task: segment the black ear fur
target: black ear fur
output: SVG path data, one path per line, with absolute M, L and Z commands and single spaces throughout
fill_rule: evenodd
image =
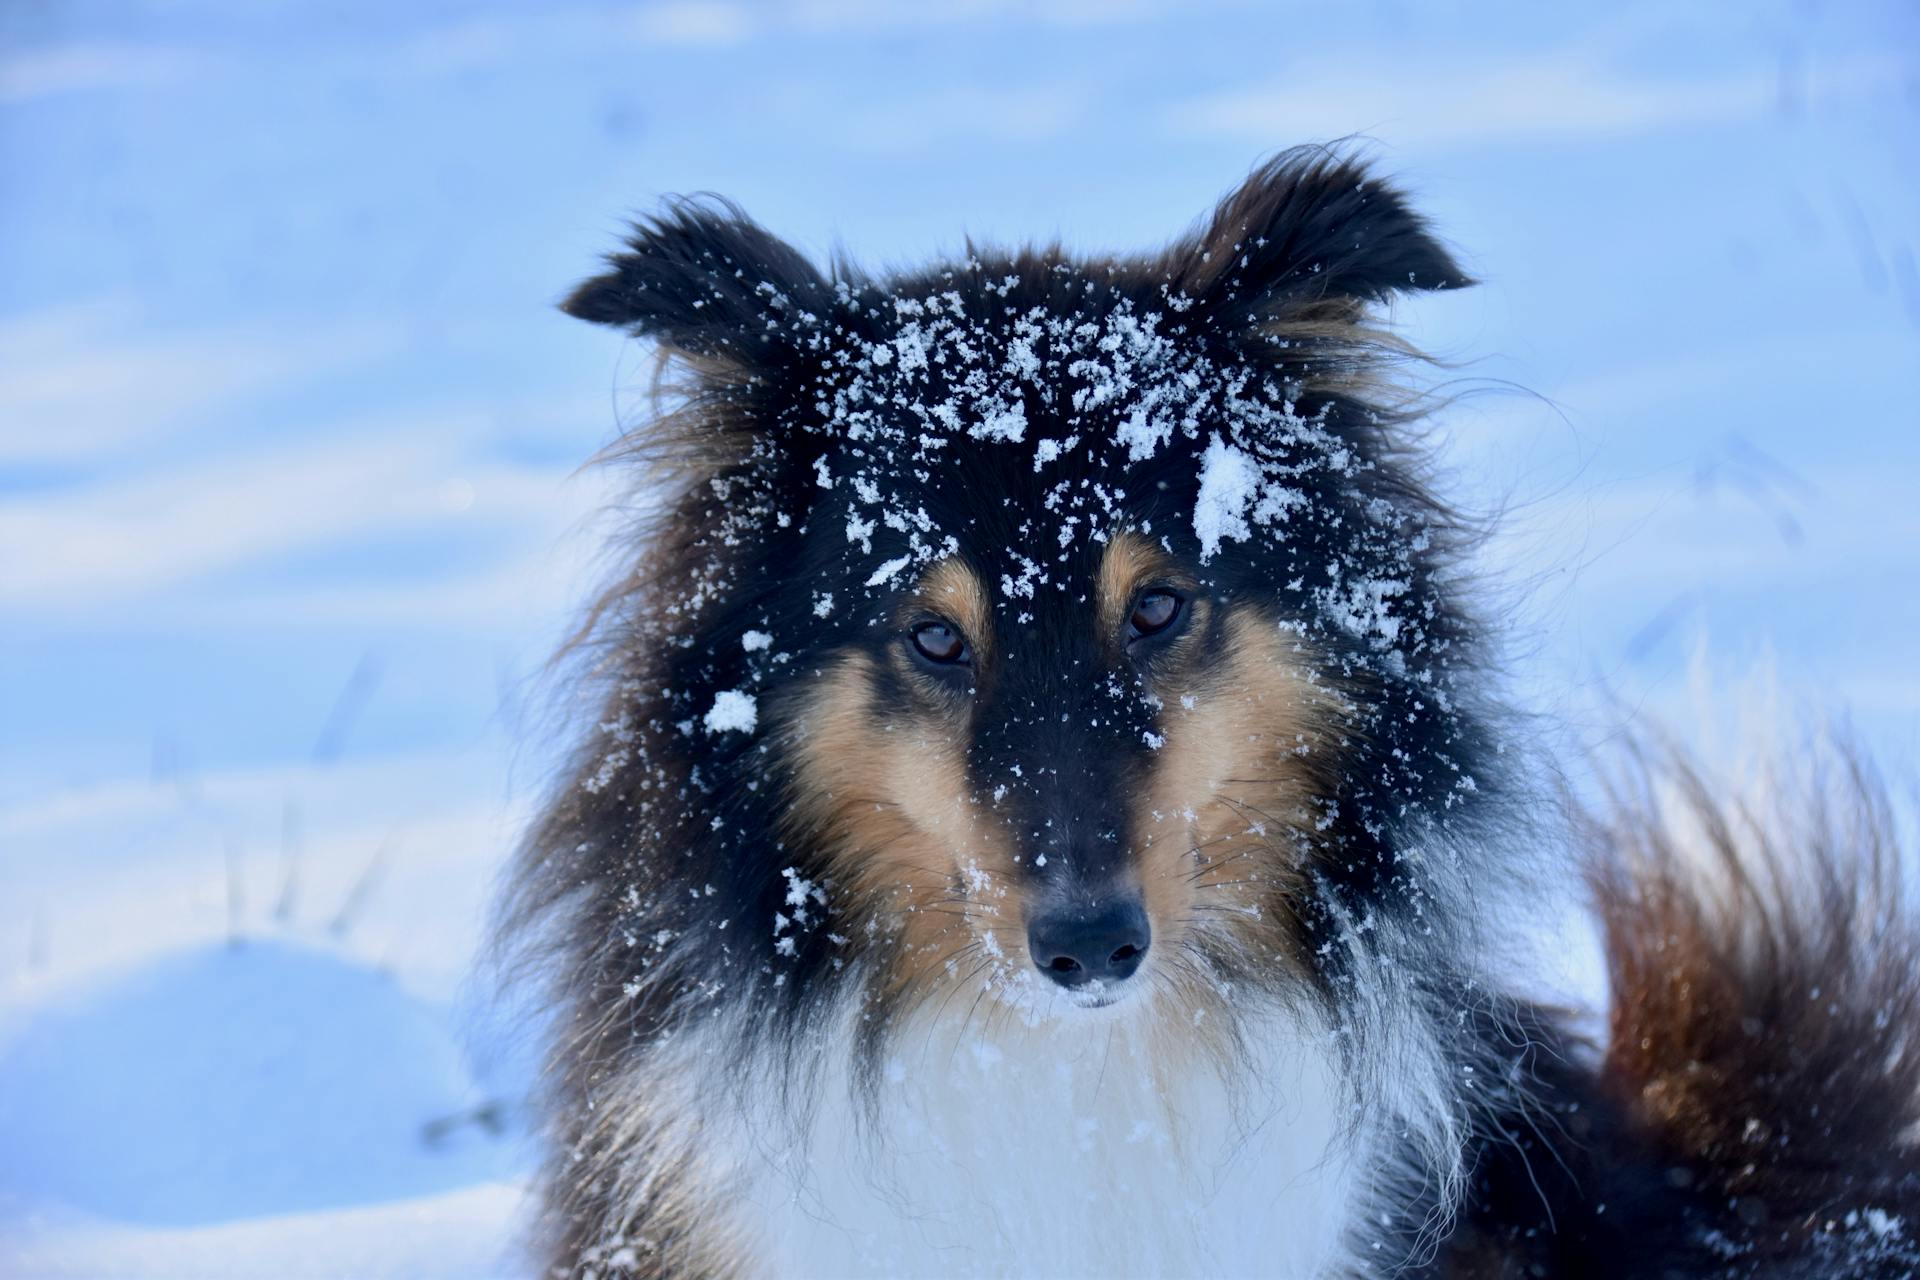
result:
M 1352 311 L 1397 293 L 1462 287 L 1473 283 L 1397 189 L 1372 177 L 1363 163 L 1322 147 L 1302 147 L 1286 151 L 1258 167 L 1236 191 L 1223 200 L 1200 232 L 1172 247 L 1165 260 L 1170 283 L 1225 327 L 1255 324 L 1331 300 Z
M 831 302 L 831 290 L 825 278 L 801 253 L 748 218 L 736 205 L 717 197 L 671 198 L 662 214 L 634 224 L 626 250 L 609 256 L 610 272 L 584 281 L 560 306 L 570 316 L 627 329 L 687 355 L 763 367 L 779 365 L 795 352 L 793 319 L 803 310 L 822 314 Z

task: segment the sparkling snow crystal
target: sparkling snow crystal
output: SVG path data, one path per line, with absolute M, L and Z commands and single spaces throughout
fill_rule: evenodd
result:
M 1245 540 L 1252 534 L 1246 516 L 1260 487 L 1261 477 L 1258 465 L 1239 449 L 1215 437 L 1203 455 L 1199 491 L 1193 518 L 1194 530 L 1201 543 L 1201 562 L 1206 563 L 1216 554 L 1223 539 Z
M 704 718 L 705 727 L 711 732 L 737 731 L 750 733 L 757 725 L 757 703 L 752 695 L 736 690 L 728 690 L 717 694 L 713 705 Z

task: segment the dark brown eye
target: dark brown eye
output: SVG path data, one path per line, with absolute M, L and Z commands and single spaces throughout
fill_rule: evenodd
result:
M 969 656 L 968 645 L 956 629 L 943 622 L 933 621 L 920 624 L 910 633 L 913 643 L 918 652 L 930 662 L 945 665 L 963 663 Z
M 1164 631 L 1172 625 L 1179 616 L 1183 601 L 1178 595 L 1165 591 L 1149 591 L 1140 596 L 1129 619 L 1129 639 L 1148 637 Z

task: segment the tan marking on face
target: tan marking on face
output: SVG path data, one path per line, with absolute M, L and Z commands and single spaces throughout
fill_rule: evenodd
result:
M 1147 784 L 1133 806 L 1133 829 L 1143 893 L 1154 931 L 1155 947 L 1176 946 L 1195 929 L 1224 930 L 1242 945 L 1296 955 L 1287 902 L 1302 893 L 1304 873 L 1293 840 L 1315 822 L 1311 799 L 1322 792 L 1340 699 L 1336 691 L 1314 680 L 1312 658 L 1264 612 L 1244 607 L 1232 611 L 1226 625 L 1227 656 L 1219 669 L 1183 688 L 1174 677 L 1158 694 L 1165 703 L 1158 719 L 1164 743 L 1152 756 Z
M 992 641 L 990 605 L 985 588 L 975 573 L 959 557 L 949 557 L 929 567 L 920 579 L 916 593 L 907 606 L 910 611 L 916 606 L 940 614 L 958 625 L 974 649 L 976 663 L 988 660 Z
M 1159 548 L 1137 533 L 1124 530 L 1110 538 L 1101 560 L 1096 581 L 1096 617 L 1103 637 L 1119 637 L 1130 614 L 1135 596 L 1151 579 L 1166 574 L 1170 562 Z
M 997 953 L 1013 965 L 1025 960 L 1024 928 L 1013 878 L 1012 844 L 1000 819 L 971 792 L 966 775 L 963 722 L 933 705 L 883 714 L 875 703 L 879 662 L 862 652 L 843 655 L 781 712 L 789 728 L 782 739 L 795 773 L 787 824 L 794 841 L 824 852 L 835 898 L 856 913 L 850 926 L 862 940 L 879 939 L 889 994 L 937 988 L 944 980 L 957 980 Z

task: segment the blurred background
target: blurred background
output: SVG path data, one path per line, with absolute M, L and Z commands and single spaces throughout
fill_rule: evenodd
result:
M 1274 147 L 1351 136 L 1410 188 L 1484 286 L 1400 307 L 1395 320 L 1479 387 L 1437 424 L 1460 497 L 1507 516 L 1487 555 L 1523 696 L 1577 745 L 1645 712 L 1706 737 L 1701 684 L 1845 712 L 1897 774 L 1920 758 L 1920 5 L 1772 0 L 1734 4 L 1176 3 L 1172 0 L 314 5 L 213 0 L 0 0 L 0 1275 L 516 1275 L 530 1055 L 472 968 L 495 875 L 548 776 L 572 710 L 541 669 L 599 571 L 597 532 L 628 478 L 578 468 L 644 405 L 645 353 L 552 307 L 661 193 L 718 190 L 817 255 L 843 244 L 868 264 L 908 263 L 975 238 L 1126 250 L 1167 240 Z

